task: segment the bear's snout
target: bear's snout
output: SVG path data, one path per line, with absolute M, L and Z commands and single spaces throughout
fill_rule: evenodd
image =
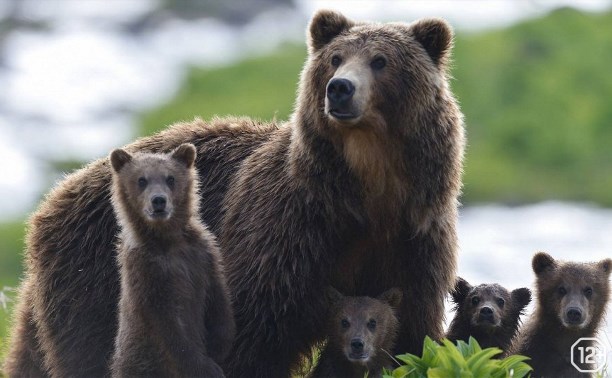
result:
M 353 338 L 351 341 L 351 349 L 352 353 L 356 354 L 360 354 L 363 353 L 364 345 L 365 345 L 363 340 L 360 338 Z
M 493 310 L 492 308 L 487 306 L 483 306 L 480 311 L 480 318 L 483 319 L 489 320 L 493 320 Z
M 357 116 L 352 109 L 352 99 L 355 92 L 355 86 L 350 80 L 343 78 L 332 78 L 327 85 L 326 92 L 328 101 L 329 113 L 336 118 L 343 120 L 355 118 Z
M 162 195 L 156 195 L 152 197 L 151 202 L 152 207 L 154 211 L 154 212 L 158 213 L 163 212 L 166 210 L 167 200 L 166 196 Z
M 567 310 L 566 314 L 566 318 L 568 323 L 572 325 L 578 325 L 582 323 L 583 319 L 582 312 L 579 308 L 575 307 L 571 307 Z

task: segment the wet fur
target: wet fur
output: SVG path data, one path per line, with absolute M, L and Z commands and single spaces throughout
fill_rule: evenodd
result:
M 119 303 L 119 324 L 111 367 L 113 377 L 159 376 L 224 377 L 219 364 L 229 352 L 236 331 L 227 288 L 221 271 L 219 251 L 214 237 L 199 220 L 198 209 L 197 178 L 193 164 L 195 157 L 195 147 L 190 144 L 183 144 L 169 154 L 156 154 L 138 153 L 131 155 L 122 150 L 115 150 L 111 155 L 113 170 L 112 201 L 121 229 L 117 250 L 121 282 L 121 293 Z M 171 212 L 165 220 L 152 220 L 147 214 L 151 198 L 156 195 L 167 195 L 166 209 Z M 140 188 L 137 181 L 143 176 L 150 182 L 146 188 Z M 165 181 L 168 176 L 175 178 L 171 187 Z
M 517 338 L 513 341 L 508 354 L 520 354 L 532 358 L 528 362 L 534 369 L 531 377 L 582 377 L 585 373 L 579 373 L 571 363 L 570 347 L 581 337 L 595 337 L 602 321 L 610 296 L 609 274 L 612 269 L 612 259 L 606 259 L 596 263 L 567 262 L 556 260 L 546 253 L 540 252 L 534 256 L 532 263 L 534 272 L 536 276 L 536 293 L 537 299 L 535 311 L 520 330 Z M 559 316 L 561 299 L 557 292 L 560 285 L 572 285 L 582 290 L 582 285 L 588 285 L 592 287 L 593 293 L 588 303 L 588 308 L 590 321 L 583 328 L 577 329 L 569 328 L 563 325 Z M 575 361 L 579 361 L 578 350 L 576 350 Z M 587 346 L 584 342 L 581 346 Z
M 464 280 L 459 278 L 452 293 L 451 298 L 455 305 L 455 313 L 445 337 L 454 342 L 461 340 L 468 342 L 470 336 L 475 338 L 482 348 L 496 347 L 504 351 L 508 348 L 520 325 L 520 316 L 524 314 L 525 307 L 531 302 L 531 294 L 528 288 L 515 289 L 511 292 L 497 284 L 482 284 L 474 287 Z M 493 299 L 499 297 L 504 298 L 505 304 L 501 308 L 496 304 L 491 305 L 495 317 L 501 323 L 494 327 L 477 324 L 474 320 L 480 310 L 480 306 L 474 306 L 471 301 L 474 296 L 481 298 Z
M 200 177 L 201 218 L 217 236 L 224 257 L 237 325 L 236 346 L 223 366 L 228 376 L 286 377 L 312 345 L 324 338 L 325 311 L 324 288 L 332 284 L 348 295 L 373 296 L 394 286 L 404 291 L 396 352 L 419 352 L 425 335 L 441 338 L 445 295 L 454 285 L 457 247 L 456 224 L 464 142 L 462 116 L 446 82 L 452 35 L 446 22 L 431 19 L 411 24 L 356 23 L 335 12 L 319 11 L 309 26 L 309 57 L 303 70 L 294 113 L 287 124 L 259 124 L 247 119 L 221 119 L 178 124 L 155 136 L 144 138 L 126 147 L 127 151 L 167 152 L 184 142 L 194 143 L 198 151 L 197 169 Z M 101 159 L 68 176 L 50 192 L 29 221 L 26 252 L 27 278 L 19 299 L 32 314 L 19 311 L 9 357 L 8 374 L 19 375 L 22 365 L 32 362 L 30 355 L 43 355 L 42 369 L 52 376 L 107 376 L 107 362 L 112 352 L 120 284 L 113 246 L 118 229 L 110 202 L 110 171 L 107 159 Z M 334 73 L 328 61 L 335 50 L 350 54 L 370 54 L 377 48 L 389 56 L 386 71 L 374 81 L 369 112 L 358 127 L 376 145 L 376 165 L 384 168 L 384 177 L 369 178 L 375 171 L 359 152 L 367 145 L 363 136 L 353 135 L 323 113 L 326 83 Z
M 401 304 L 402 291 L 396 288 L 389 289 L 376 298 L 366 297 L 346 297 L 332 288 L 327 291 L 330 304 L 329 316 L 327 324 L 328 341 L 318 360 L 318 364 L 309 376 L 311 378 L 363 378 L 366 373 L 368 377 L 382 377 L 382 368 L 390 368 L 393 363 L 391 352 L 396 341 L 399 323 L 395 310 Z M 354 335 L 360 335 L 366 344 L 370 346 L 370 357 L 367 362 L 351 361 L 346 354 L 346 349 Z M 371 319 L 376 320 L 376 328 L 372 331 L 367 329 L 366 324 Z M 341 323 L 344 318 L 350 320 L 351 325 L 348 330 L 343 329 Z

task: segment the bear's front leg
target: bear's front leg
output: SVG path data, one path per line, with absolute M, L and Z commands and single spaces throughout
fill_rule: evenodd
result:
M 443 336 L 444 307 L 445 299 L 455 280 L 457 239 L 454 227 L 435 221 L 427 231 L 419 234 L 403 244 L 400 252 L 396 255 L 398 259 L 397 280 L 392 286 L 401 286 L 404 290 L 404 298 L 398 312 L 401 326 L 396 345 L 394 350 L 395 354 L 410 353 L 421 355 L 424 337 L 428 336 L 435 340 L 440 340 Z

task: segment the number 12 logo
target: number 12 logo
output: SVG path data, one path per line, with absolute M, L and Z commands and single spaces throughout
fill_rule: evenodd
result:
M 598 338 L 580 338 L 571 346 L 571 363 L 579 372 L 588 373 L 598 372 L 598 371 L 602 370 L 606 363 L 606 347 Z

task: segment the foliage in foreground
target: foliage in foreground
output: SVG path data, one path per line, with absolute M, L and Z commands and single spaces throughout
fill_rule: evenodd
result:
M 426 337 L 424 343 L 422 357 L 411 354 L 404 354 L 395 357 L 405 364 L 391 371 L 385 371 L 383 377 L 388 378 L 428 378 L 459 377 L 463 378 L 478 377 L 486 378 L 525 377 L 532 369 L 525 361 L 528 357 L 516 355 L 510 356 L 503 359 L 494 359 L 493 357 L 501 353 L 501 349 L 495 348 L 482 349 L 474 338 L 470 337 L 468 344 L 459 340 L 456 345 L 446 339 L 442 341 L 442 346 L 430 338 Z

